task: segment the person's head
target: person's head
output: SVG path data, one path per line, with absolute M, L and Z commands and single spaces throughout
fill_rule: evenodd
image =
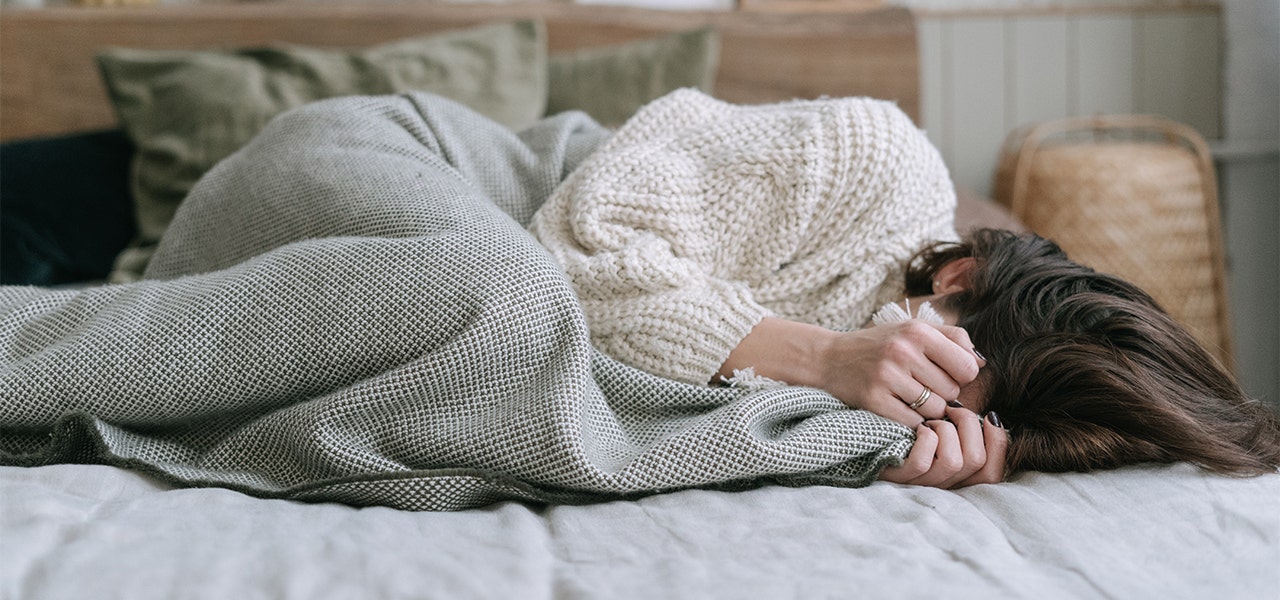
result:
M 1147 462 L 1190 462 L 1219 473 L 1246 475 L 1274 472 L 1280 464 L 1280 418 L 1262 403 L 1248 397 L 1230 373 L 1147 294 L 1130 283 L 1070 261 L 1057 245 L 1036 235 L 977 229 L 958 243 L 937 244 L 919 253 L 909 265 L 906 279 L 908 296 L 933 295 L 935 276 L 959 259 L 967 259 L 958 290 L 935 301 L 953 314 L 988 361 L 966 396 L 978 399 L 977 411 L 995 411 L 1011 434 L 1007 471 L 1084 471 Z

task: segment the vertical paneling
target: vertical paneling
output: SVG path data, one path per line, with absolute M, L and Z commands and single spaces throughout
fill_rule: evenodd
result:
M 921 85 L 921 125 L 934 145 L 938 147 L 944 157 L 949 157 L 951 149 L 950 137 L 946 112 L 951 94 L 948 88 L 949 79 L 945 64 L 945 49 L 947 45 L 943 30 L 943 20 L 923 18 L 917 22 L 918 50 L 920 55 Z
M 1098 114 L 1126 114 L 1133 111 L 1135 94 L 1135 19 L 1131 16 L 1096 16 L 1086 15 L 1073 18 L 1071 24 L 1075 50 L 1074 62 L 1076 66 L 1072 92 L 1076 115 L 1087 116 Z
M 1248 391 L 1280 410 L 1280 371 L 1276 357 L 1280 342 L 1280 311 L 1277 306 L 1280 290 L 1277 275 L 1277 261 L 1280 257 L 1280 245 L 1275 230 L 1280 221 L 1280 184 L 1280 162 L 1273 158 L 1219 165 L 1222 196 L 1228 203 L 1223 214 L 1229 263 L 1229 296 L 1233 309 L 1235 357 L 1242 382 Z M 1240 199 L 1262 199 L 1254 202 L 1241 202 Z
M 949 24 L 952 42 L 946 54 L 951 81 L 950 107 L 945 112 L 953 137 L 948 162 L 956 181 L 982 194 L 990 194 L 993 163 L 1005 133 L 1005 91 L 1006 77 L 1004 21 L 1001 17 L 956 19 Z
M 1137 61 L 1142 67 L 1136 74 L 1136 91 L 1135 106 L 1138 111 L 1161 115 L 1192 126 L 1207 138 L 1219 138 L 1221 127 L 1221 106 L 1220 37 L 1219 20 L 1216 14 L 1156 14 L 1139 20 L 1136 25 Z
M 1068 59 L 1069 53 L 1075 49 L 1068 45 L 1068 19 L 1062 15 L 1010 19 L 1009 49 L 1010 75 L 1007 114 L 1007 129 L 1024 124 L 1058 118 L 1070 114 L 1074 107 L 1069 105 L 1069 81 L 1075 70 Z
M 1078 115 L 1155 113 L 1195 126 L 1210 140 L 1219 136 L 1221 116 L 1221 34 L 1218 28 L 1219 14 L 1211 11 L 1176 11 L 1168 12 L 1122 12 L 1009 15 L 980 17 L 949 15 L 926 16 L 918 23 L 921 63 L 922 125 L 942 152 L 958 185 L 988 194 L 1000 146 L 1007 132 L 1019 125 Z

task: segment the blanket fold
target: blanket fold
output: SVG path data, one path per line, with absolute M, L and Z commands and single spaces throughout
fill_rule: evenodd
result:
M 0 288 L 0 464 L 99 462 L 143 470 L 176 485 L 229 487 L 256 496 L 428 510 L 463 509 L 503 500 L 568 503 L 596 501 L 691 487 L 745 488 L 765 483 L 864 486 L 885 465 L 899 462 L 911 445 L 911 431 L 863 411 L 849 410 L 824 392 L 804 388 L 736 389 L 688 385 L 645 374 L 593 349 L 580 305 L 558 265 L 523 228 L 546 197 L 609 133 L 579 113 L 562 114 L 516 134 L 449 100 L 424 94 L 326 100 L 280 115 L 251 143 L 208 173 L 185 200 L 141 282 L 77 290 Z

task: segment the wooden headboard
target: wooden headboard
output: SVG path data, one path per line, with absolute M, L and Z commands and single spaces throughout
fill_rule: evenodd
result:
M 423 2 L 407 4 L 373 2 L 347 5 L 290 4 L 286 3 L 95 8 L 5 9 L 0 17 L 0 141 L 112 127 L 117 122 L 98 75 L 93 55 L 104 46 L 148 48 L 227 48 L 283 42 L 308 45 L 358 47 L 429 32 L 506 19 L 538 17 L 546 23 L 550 51 L 605 45 L 706 25 L 717 27 L 721 36 L 720 66 L 715 86 L 716 96 L 733 102 L 754 103 L 822 96 L 870 96 L 894 100 L 918 122 L 919 99 L 918 60 L 914 20 L 907 9 L 881 7 L 833 13 L 785 14 L 742 11 L 708 12 L 667 11 L 557 3 L 501 4 L 462 4 Z

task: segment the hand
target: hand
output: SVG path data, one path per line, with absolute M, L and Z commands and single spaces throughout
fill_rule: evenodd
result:
M 975 351 L 966 331 L 958 327 L 933 324 L 913 319 L 840 334 L 833 339 L 824 354 L 823 369 L 818 387 L 826 390 L 851 407 L 864 409 L 910 427 L 917 427 L 926 419 L 940 419 L 945 415 L 946 401 L 958 399 L 961 386 L 974 380 L 985 362 Z M 921 397 L 926 386 L 930 391 L 928 401 L 913 410 L 909 405 Z
M 1007 433 L 992 416 L 984 419 L 965 408 L 949 405 L 945 409 L 947 420 L 929 420 L 916 428 L 917 439 L 903 465 L 884 469 L 878 478 L 889 482 L 927 486 L 949 489 L 982 483 L 997 483 L 1003 480 L 1008 437 Z
M 865 409 L 914 429 L 927 418 L 942 418 L 947 400 L 957 399 L 962 385 L 972 382 L 985 362 L 975 351 L 966 331 L 958 327 L 932 324 L 918 320 L 891 323 L 851 332 L 838 332 L 812 325 L 766 316 L 731 352 L 713 379 L 732 376 L 734 370 L 752 367 L 758 375 L 792 384 L 824 389 L 850 407 Z M 913 411 L 908 405 L 920 398 L 926 385 L 931 391 L 926 402 Z

